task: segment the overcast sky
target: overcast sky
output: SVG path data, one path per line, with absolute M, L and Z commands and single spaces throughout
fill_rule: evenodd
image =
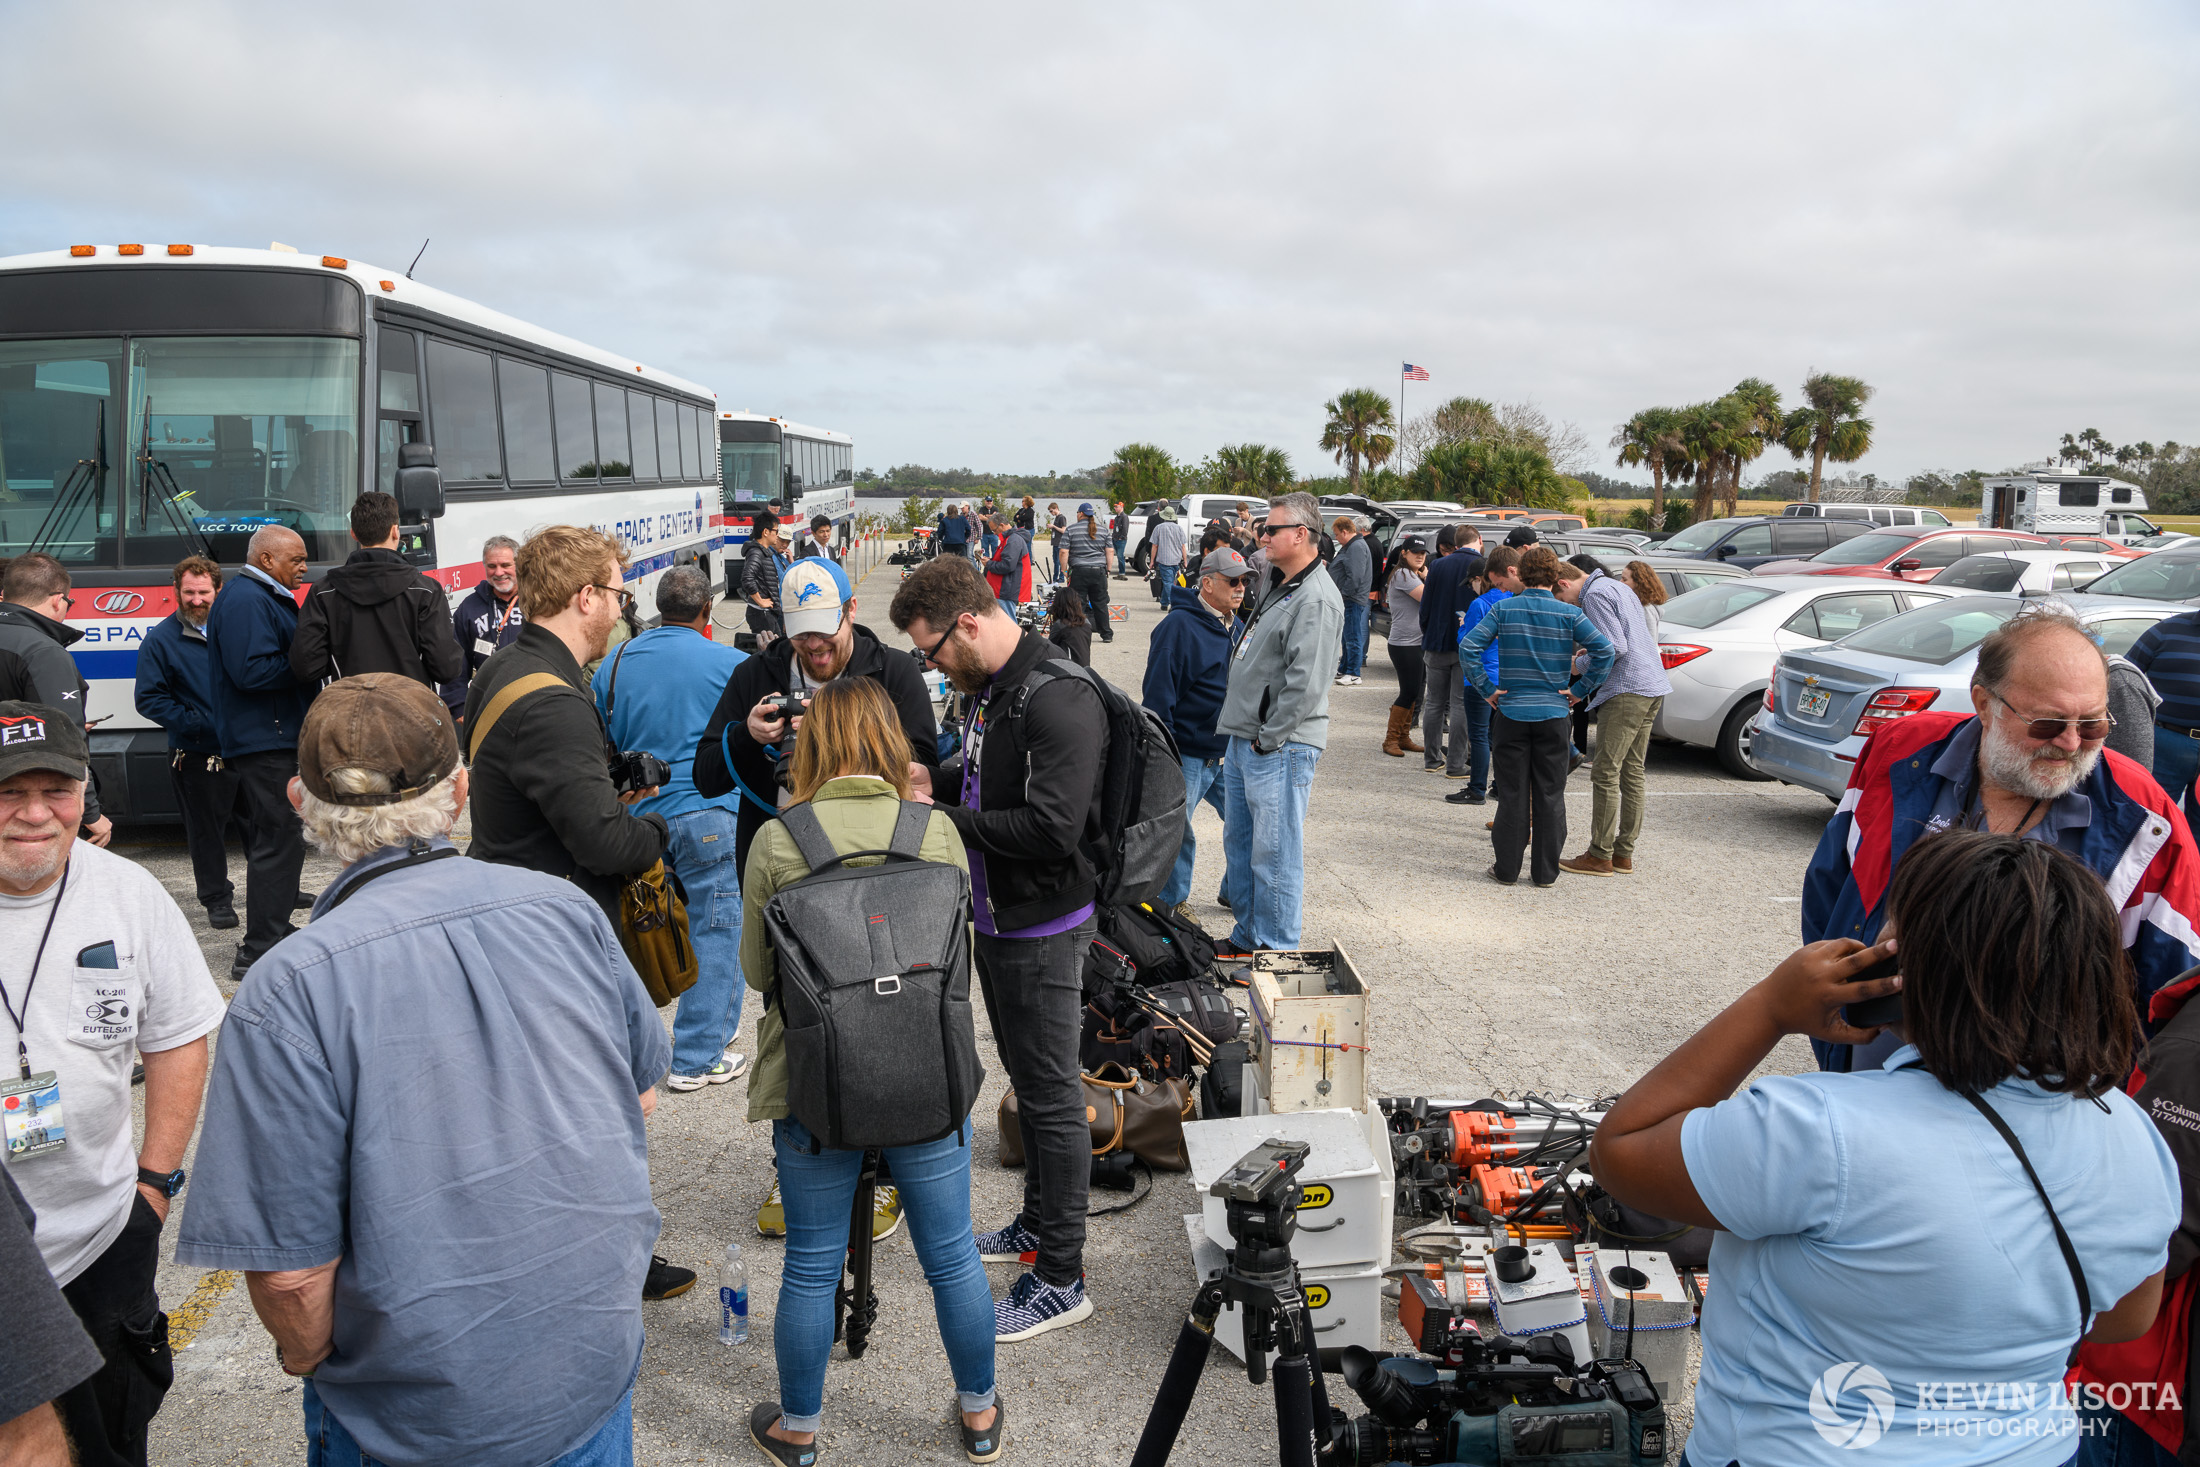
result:
M 0 0 L 0 255 L 117 240 L 294 245 L 400 269 L 431 235 L 419 279 L 708 384 L 723 404 L 849 431 L 862 467 L 908 462 L 1039 473 L 1095 465 L 1135 438 L 1196 458 L 1222 442 L 1274 442 L 1313 473 L 1324 398 L 1350 385 L 1396 390 L 1401 359 L 1428 367 L 1409 412 L 1454 394 L 1536 401 L 1599 444 L 1636 408 L 1707 398 L 1754 374 L 1793 395 L 1811 367 L 1860 375 L 1876 386 L 1874 473 L 2014 465 L 2088 425 L 2119 441 L 2200 438 L 2200 10 L 2182 0 L 2143 3 L 1661 4 L 702 4 L 62 5 Z

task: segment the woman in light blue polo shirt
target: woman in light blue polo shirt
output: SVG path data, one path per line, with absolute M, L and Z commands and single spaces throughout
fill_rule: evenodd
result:
M 1888 940 L 1870 949 L 1843 938 L 1803 947 L 1635 1085 L 1601 1125 L 1589 1161 L 1598 1182 L 1624 1203 L 1718 1230 L 1702 1324 L 1703 1358 L 1685 1461 L 1703 1467 L 1740 1463 L 2068 1464 L 2080 1443 L 2060 1382 L 2079 1336 L 2102 1342 L 2135 1338 L 2151 1325 L 2180 1208 L 2176 1166 L 2150 1120 L 2120 1089 L 2141 1032 L 2115 909 L 2096 875 L 2052 846 L 2006 836 L 1952 830 L 1917 842 L 1898 866 L 1889 890 Z M 1840 1007 L 1899 990 L 1904 1046 L 1879 1071 L 1769 1076 L 1733 1093 L 1789 1033 L 1860 1044 L 1879 1032 L 1847 1025 Z M 1858 980 L 1899 946 L 1901 977 Z

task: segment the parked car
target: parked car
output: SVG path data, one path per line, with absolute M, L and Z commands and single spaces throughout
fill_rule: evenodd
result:
M 1619 558 L 1622 564 L 1629 559 L 1656 560 L 1654 556 L 1645 555 L 1642 548 L 1635 542 L 1616 537 L 1603 530 L 1586 530 L 1574 532 L 1542 534 L 1539 530 L 1539 542 L 1550 547 L 1563 558 L 1585 553 L 1604 559 Z
M 2140 539 L 2130 548 L 2145 552 L 2178 546 L 2182 543 L 2197 538 L 2185 532 L 2167 531 L 2160 534 Z
M 1830 646 L 1781 653 L 1748 747 L 1750 761 L 1765 775 L 1839 799 L 1869 736 L 1889 723 L 1928 709 L 1968 711 L 1972 706 L 1969 690 L 1979 643 L 2027 602 L 2015 595 L 1964 594 L 1875 623 Z M 2075 594 L 2064 599 L 2111 653 L 2125 653 L 2148 627 L 2185 607 L 2172 603 Z
M 2042 537 L 2059 549 L 2097 554 L 2111 563 L 2138 558 L 2149 552 L 2139 546 L 2087 535 L 2047 534 Z
M 1939 510 L 1889 502 L 1867 503 L 1841 502 L 1792 502 L 1783 507 L 1783 517 L 1813 517 L 1859 519 L 1880 526 L 1950 527 L 1951 521 Z
M 2192 547 L 2159 551 L 2121 565 L 2105 574 L 2086 588 L 2089 594 L 2196 604 L 2200 604 L 2200 544 Z
M 1821 646 L 1918 606 L 1936 604 L 1955 594 L 1952 590 L 1902 586 L 1864 578 L 1746 576 L 1730 579 L 1683 594 L 1660 608 L 1662 658 L 1673 692 L 1664 699 L 1653 734 L 1714 750 L 1726 771 L 1741 779 L 1767 779 L 1748 761 L 1752 727 L 1779 656 L 1784 652 Z
M 1650 532 L 1627 528 L 1607 526 L 1598 526 L 1588 532 L 1605 537 L 1624 540 L 1639 547 L 1648 547 L 1652 542 L 1652 536 Z
M 1756 516 L 1699 521 L 1654 547 L 1658 554 L 1717 561 L 1752 569 L 1776 562 L 1811 558 L 1831 546 L 1862 536 L 1872 528 L 1867 522 L 1813 518 Z
M 1834 545 L 1805 561 L 1778 561 L 1759 566 L 1758 574 L 1810 574 L 1874 576 L 1923 582 L 1967 556 L 2008 550 L 2048 548 L 2042 537 L 2017 532 L 1953 529 L 1916 532 L 1896 528 L 1861 534 Z
M 1967 556 L 1935 575 L 1928 584 L 1956 589 L 1997 593 L 2042 594 L 2083 588 L 2116 563 L 2100 553 L 2082 554 L 2056 549 L 2022 550 Z

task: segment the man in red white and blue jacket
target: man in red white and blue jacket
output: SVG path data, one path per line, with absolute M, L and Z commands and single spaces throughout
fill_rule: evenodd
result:
M 2097 871 L 2121 911 L 2124 942 L 2135 972 L 2141 1013 L 2154 993 L 2200 961 L 2200 854 L 2177 804 L 2141 765 L 2102 747 L 2108 731 L 2106 660 L 2079 623 L 2060 607 L 2040 606 L 2020 614 L 1983 642 L 1972 691 L 1975 714 L 1920 713 L 1889 724 L 1871 737 L 1804 878 L 1801 925 L 1804 942 L 1842 936 L 1874 943 L 1885 915 L 1882 902 L 1897 861 L 1917 838 L 1953 824 L 2051 841 Z M 1870 1064 L 1877 1056 L 1813 1040 L 1821 1068 L 1843 1072 Z

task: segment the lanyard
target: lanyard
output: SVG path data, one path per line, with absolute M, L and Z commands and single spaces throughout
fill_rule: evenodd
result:
M 1962 827 L 1969 830 L 1990 832 L 1990 826 L 1983 804 L 1983 780 L 1974 781 L 1962 815 Z M 2021 838 L 2045 801 L 2036 798 L 2015 827 L 2008 833 Z
M 27 1022 L 32 994 L 45 951 L 66 887 L 68 868 L 65 864 L 31 968 L 22 1011 L 18 1012 L 6 994 L 4 985 L 0 985 L 0 1005 L 4 1007 L 18 1031 L 18 1060 L 20 1080 L 29 1081 L 32 1074 L 27 1055 Z
M 1317 559 L 1307 567 L 1273 590 L 1257 604 L 1239 632 L 1239 641 L 1249 637 L 1254 628 L 1267 611 L 1288 603 L 1297 593 L 1299 587 L 1314 571 L 1321 568 L 1321 562 Z

